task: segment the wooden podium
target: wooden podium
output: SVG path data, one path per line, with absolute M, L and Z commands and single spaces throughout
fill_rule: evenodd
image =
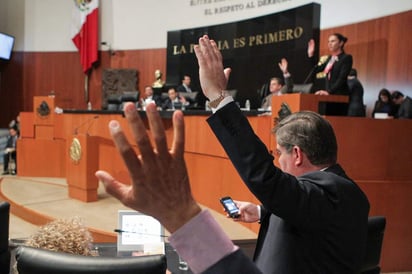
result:
M 286 94 L 279 96 L 272 96 L 272 115 L 277 115 L 282 103 L 287 103 L 291 109 L 292 113 L 305 110 L 313 111 L 319 113 L 319 104 L 324 102 L 335 103 L 345 103 L 349 102 L 349 97 L 345 95 L 324 95 L 306 94 L 302 94 L 296 93 L 294 94 Z
M 55 106 L 55 96 L 35 96 L 33 99 L 34 123 L 34 134 L 36 139 L 50 140 L 54 140 L 54 118 L 55 114 L 54 110 Z
M 97 201 L 98 197 L 97 196 L 98 180 L 94 174 L 98 167 L 99 156 L 98 149 L 98 141 L 96 136 L 90 136 L 87 134 L 75 134 L 68 137 L 66 141 L 68 156 L 66 163 L 66 175 L 68 187 L 69 197 L 85 202 L 90 202 Z

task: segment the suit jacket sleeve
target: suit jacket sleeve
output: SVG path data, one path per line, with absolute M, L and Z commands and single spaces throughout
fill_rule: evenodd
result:
M 293 83 L 292 76 L 288 76 L 290 77 L 284 77 L 284 81 L 285 83 L 282 88 L 281 91 L 282 94 L 291 93 L 293 93 Z
M 248 274 L 260 274 L 262 273 L 248 257 L 247 257 L 242 251 L 238 250 L 225 257 L 202 273 L 207 274 L 223 274 L 227 273 Z
M 332 203 L 328 202 L 324 191 L 315 184 L 311 183 L 306 183 L 294 176 L 283 172 L 273 164 L 273 157 L 268 151 L 265 145 L 255 134 L 248 121 L 234 102 L 232 102 L 220 109 L 208 119 L 208 122 L 230 159 L 242 179 L 249 189 L 262 204 L 267 211 L 293 223 L 311 225 L 311 219 L 324 217 L 333 213 L 333 207 Z M 314 217 L 313 212 L 322 212 L 322 216 L 318 215 Z

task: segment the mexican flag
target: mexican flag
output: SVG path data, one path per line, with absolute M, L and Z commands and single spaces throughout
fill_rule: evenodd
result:
M 92 64 L 98 60 L 98 7 L 99 3 L 98 0 L 74 0 L 75 8 L 74 6 L 72 25 L 72 40 L 78 50 L 80 54 L 80 59 L 81 65 L 85 74 L 92 68 Z

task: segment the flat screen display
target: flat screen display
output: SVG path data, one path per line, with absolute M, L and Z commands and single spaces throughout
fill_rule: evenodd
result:
M 14 37 L 3 33 L 0 33 L 0 59 L 8 60 L 10 59 L 13 48 L 14 42 Z
M 164 227 L 157 220 L 150 216 L 131 210 L 118 210 L 118 218 L 119 232 L 117 245 L 118 251 L 141 251 L 147 254 L 148 253 L 148 248 L 157 244 L 164 248 Z M 160 253 L 164 254 L 164 250 Z

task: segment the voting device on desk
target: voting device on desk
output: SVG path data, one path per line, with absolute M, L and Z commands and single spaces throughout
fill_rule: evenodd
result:
M 164 241 L 164 228 L 159 221 L 152 217 L 136 211 L 130 210 L 118 210 L 118 229 L 114 230 L 118 233 L 117 242 L 117 250 L 119 254 L 130 255 L 142 255 L 165 254 Z

